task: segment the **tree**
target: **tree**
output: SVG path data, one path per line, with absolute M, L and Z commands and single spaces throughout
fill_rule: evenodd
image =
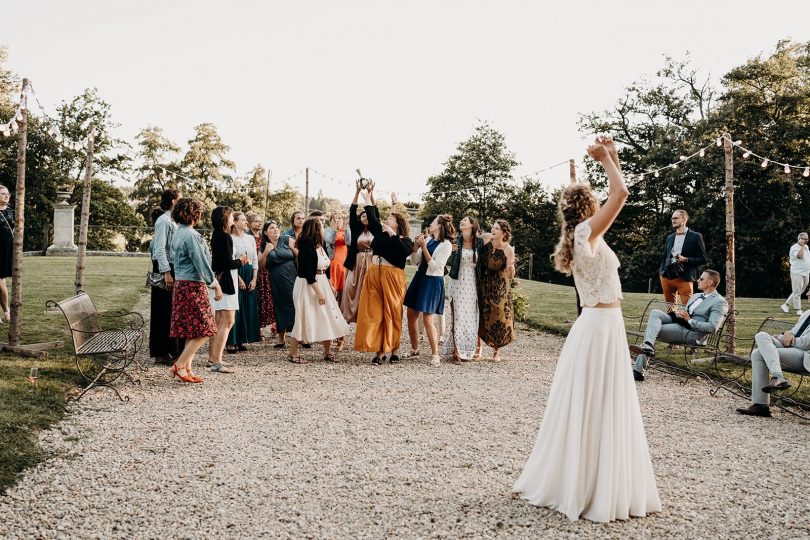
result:
M 136 138 L 140 166 L 135 169 L 136 178 L 131 196 L 139 201 L 137 211 L 147 220 L 151 210 L 159 205 L 161 192 L 166 189 L 177 188 L 179 183 L 175 174 L 180 173 L 180 165 L 174 159 L 181 149 L 166 137 L 160 127 L 148 126 L 140 131 Z
M 123 193 L 120 189 L 106 181 L 94 178 L 92 184 L 90 207 L 90 218 L 88 232 L 88 250 L 101 250 L 106 251 L 117 250 L 119 246 L 116 241 L 119 237 L 125 242 L 124 248 L 128 251 L 138 251 L 143 241 L 145 221 L 128 202 Z M 80 201 L 82 197 L 83 185 L 79 185 L 73 196 L 73 200 Z M 77 223 L 81 209 L 78 205 L 75 211 Z
M 512 152 L 508 150 L 503 135 L 486 123 L 482 123 L 475 127 L 473 134 L 457 146 L 456 151 L 444 164 L 444 170 L 428 179 L 429 192 L 426 196 L 423 211 L 426 224 L 438 213 L 451 213 L 456 220 L 470 213 L 484 223 L 489 223 L 491 219 L 500 216 L 509 192 L 514 169 L 519 163 Z
M 344 205 L 339 199 L 327 197 L 324 195 L 322 190 L 319 191 L 316 197 L 311 197 L 309 207 L 310 211 L 314 211 L 317 210 L 322 212 L 326 215 L 328 215 L 332 212 L 344 212 Z
M 184 193 L 201 200 L 208 210 L 212 209 L 218 202 L 222 195 L 231 191 L 235 186 L 234 181 L 235 163 L 226 157 L 230 147 L 223 143 L 214 125 L 209 123 L 205 123 L 195 126 L 195 136 L 189 142 L 189 147 L 181 163 L 184 174 L 192 180 L 183 179 L 179 186 Z
M 266 220 L 273 219 L 279 223 L 281 229 L 283 230 L 290 226 L 290 217 L 295 210 L 304 210 L 300 203 L 300 195 L 298 191 L 288 184 L 284 184 L 280 190 L 269 194 L 268 201 Z
M 561 274 L 554 270 L 549 256 L 553 251 L 559 236 L 559 230 L 556 220 L 556 202 L 558 194 L 551 195 L 538 180 L 526 180 L 522 186 L 513 188 L 503 210 L 503 214 L 511 224 L 513 236 L 511 242 L 514 246 L 519 260 L 518 264 L 528 272 L 528 254 L 533 254 L 532 274 L 529 279 L 546 281 L 552 279 L 558 282 L 568 283 Z
M 640 180 L 635 175 L 677 162 L 679 154 L 689 155 L 725 131 L 761 153 L 794 164 L 810 163 L 810 45 L 781 41 L 770 55 L 754 58 L 723 76 L 720 90 L 716 90 L 687 63 L 668 60 L 656 79 L 630 85 L 625 96 L 610 110 L 582 116 L 580 124 L 584 132 L 609 131 L 621 145 L 620 154 L 630 190 L 628 202 L 607 237 L 622 261 L 622 279 L 627 290 L 646 290 L 649 278 L 658 283 L 657 271 L 664 237 L 670 232 L 669 215 L 675 208 L 685 208 L 690 214 L 689 225 L 704 234 L 710 260 L 708 266 L 723 271 L 725 267 L 725 207 L 722 153 L 712 145 L 703 159 L 690 160 L 677 169 L 666 169 L 657 176 L 649 175 Z M 786 252 L 800 230 L 806 230 L 810 221 L 810 184 L 796 170 L 788 176 L 777 167 L 765 167 L 742 159 L 741 152 L 735 152 L 735 179 L 737 271 L 737 293 L 744 296 L 782 296 L 788 288 Z M 604 177 L 593 162 L 588 162 L 588 174 L 596 186 L 604 188 Z

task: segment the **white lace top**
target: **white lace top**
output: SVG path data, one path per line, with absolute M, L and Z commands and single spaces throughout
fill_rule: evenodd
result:
M 618 258 L 601 236 L 596 241 L 595 247 L 592 251 L 589 241 L 591 230 L 589 219 L 576 226 L 574 236 L 573 260 L 571 266 L 576 288 L 579 294 L 581 307 L 590 307 L 600 303 L 612 303 L 623 298 L 618 271 L 620 263 Z

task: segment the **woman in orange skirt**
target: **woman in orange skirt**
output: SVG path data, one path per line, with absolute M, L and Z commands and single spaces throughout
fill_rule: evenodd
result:
M 372 186 L 369 191 L 371 204 L 365 206 L 369 229 L 374 236 L 371 246 L 372 252 L 372 263 L 366 274 L 360 297 L 355 340 L 355 350 L 361 352 L 375 352 L 372 365 L 381 365 L 387 352 L 391 351 L 390 362 L 395 363 L 399 361 L 398 351 L 401 339 L 403 308 L 403 303 L 405 292 L 405 264 L 413 249 L 413 242 L 408 236 L 408 225 L 405 216 L 392 211 L 385 223 L 381 223 L 377 217 Z M 396 195 L 392 193 L 392 206 L 396 205 Z

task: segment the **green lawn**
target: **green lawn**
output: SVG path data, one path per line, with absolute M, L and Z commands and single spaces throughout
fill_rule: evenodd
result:
M 63 340 L 63 348 L 49 352 L 49 358 L 43 361 L 4 353 L 0 357 L 0 494 L 12 483 L 19 472 L 41 460 L 43 456 L 36 443 L 36 432 L 62 419 L 66 394 L 81 383 L 72 358 L 72 343 L 63 315 L 44 315 L 44 303 L 50 299 L 59 300 L 72 296 L 75 276 L 75 258 L 25 257 L 23 264 L 23 288 L 22 343 Z M 112 311 L 131 308 L 144 290 L 145 273 L 149 266 L 148 259 L 123 257 L 88 257 L 85 272 L 85 288 L 100 310 Z M 31 366 L 38 366 L 40 374 L 36 388 L 27 381 Z M 0 328 L 0 341 L 7 341 L 8 324 L 3 324 Z

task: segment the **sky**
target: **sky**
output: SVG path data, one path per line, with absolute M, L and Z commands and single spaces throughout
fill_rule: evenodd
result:
M 9 69 L 31 80 L 47 112 L 93 86 L 112 107 L 113 120 L 120 124 L 118 135 L 134 144 L 135 135 L 146 126 L 160 126 L 171 140 L 185 147 L 197 123 L 215 123 L 241 176 L 260 163 L 272 171 L 271 190 L 286 182 L 304 190 L 304 167 L 311 167 L 310 190 L 349 201 L 357 168 L 375 180 L 380 189 L 400 191 L 400 199 L 418 200 L 428 177 L 441 171 L 444 162 L 482 120 L 501 132 L 521 163 L 515 176 L 532 173 L 570 158 L 581 162 L 587 139 L 577 128 L 578 115 L 607 109 L 623 96 L 624 88 L 644 76 L 652 76 L 664 63 L 664 54 L 683 59 L 688 51 L 695 66 L 717 78 L 731 68 L 761 54 L 768 54 L 780 39 L 810 42 L 810 4 L 807 0 L 737 1 L 598 1 L 446 0 L 268 1 L 193 1 L 30 0 L 3 3 L 0 44 L 9 47 Z M 552 188 L 568 180 L 567 167 L 558 167 L 539 177 Z

